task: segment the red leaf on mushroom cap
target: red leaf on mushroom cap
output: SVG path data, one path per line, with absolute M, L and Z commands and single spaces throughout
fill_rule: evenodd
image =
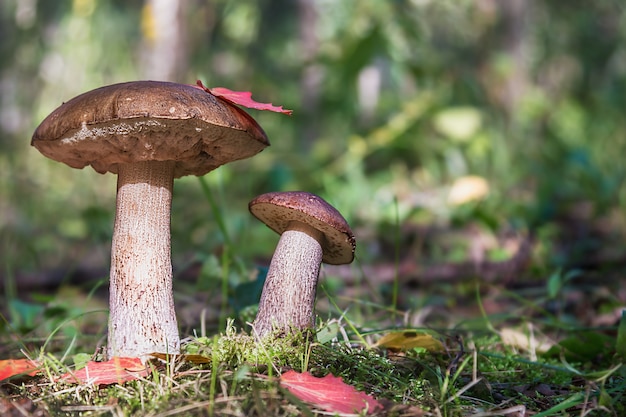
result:
M 314 377 L 309 372 L 299 373 L 291 370 L 281 375 L 280 379 L 280 383 L 296 396 L 300 399 L 311 403 L 330 412 L 337 413 L 358 413 L 367 408 L 368 412 L 372 412 L 384 406 L 376 400 L 365 393 L 357 391 L 354 387 L 344 383 L 342 379 L 329 374 L 321 378 Z
M 140 358 L 114 357 L 108 361 L 100 362 L 89 361 L 86 366 L 74 372 L 69 372 L 62 375 L 59 379 L 72 383 L 78 383 L 99 385 L 118 384 L 128 381 L 137 379 L 148 375 L 148 370 Z
M 270 103 L 260 103 L 253 100 L 251 92 L 240 92 L 234 91 L 221 87 L 210 88 L 205 87 L 201 81 L 197 79 L 197 87 L 200 88 L 209 93 L 232 104 L 254 109 L 259 110 L 265 110 L 291 115 L 293 111 L 285 109 L 281 106 L 275 106 Z

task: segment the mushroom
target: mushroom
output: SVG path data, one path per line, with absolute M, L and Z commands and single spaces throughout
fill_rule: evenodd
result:
M 269 145 L 266 135 L 254 119 L 242 110 L 194 86 L 166 82 L 138 81 L 101 87 L 76 97 L 54 110 L 39 126 L 34 133 L 31 144 L 47 157 L 77 169 L 90 165 L 99 173 L 111 172 L 118 175 L 116 211 L 111 250 L 110 293 L 110 308 L 107 356 L 145 357 L 150 353 L 180 353 L 180 342 L 173 300 L 170 237 L 170 217 L 173 179 L 188 175 L 203 175 L 225 163 L 253 156 Z
M 299 191 L 273 192 L 258 196 L 249 203 L 249 210 L 257 218 L 281 236 L 271 261 L 260 299 L 258 312 L 252 326 L 258 338 L 263 338 L 275 334 L 283 334 L 305 330 L 314 326 L 314 306 L 317 283 L 322 262 L 335 265 L 351 263 L 354 258 L 355 238 L 347 222 L 337 210 L 317 195 Z

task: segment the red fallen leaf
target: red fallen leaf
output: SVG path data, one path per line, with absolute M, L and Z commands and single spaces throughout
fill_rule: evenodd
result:
M 234 91 L 221 87 L 210 88 L 205 87 L 201 81 L 197 79 L 197 87 L 202 89 L 207 92 L 226 101 L 231 104 L 238 105 L 254 109 L 271 111 L 291 115 L 294 111 L 285 109 L 281 106 L 275 106 L 270 103 L 260 103 L 253 100 L 251 92 L 240 92 Z
M 118 357 L 114 357 L 108 361 L 100 362 L 89 361 L 86 366 L 76 371 L 63 374 L 59 379 L 72 383 L 92 384 L 96 385 L 121 384 L 128 381 L 137 379 L 148 375 L 148 370 L 139 358 Z
M 11 377 L 19 374 L 33 376 L 39 372 L 38 368 L 39 364 L 37 362 L 26 359 L 9 359 L 5 360 L 0 360 L 0 381 Z
M 291 370 L 281 375 L 280 380 L 281 385 L 285 386 L 290 392 L 302 400 L 312 403 L 327 411 L 335 413 L 358 413 L 366 408 L 370 412 L 383 407 L 376 399 L 362 392 L 357 391 L 354 387 L 344 383 L 342 379 L 329 374 L 321 378 L 314 377 L 309 372 L 299 373 Z

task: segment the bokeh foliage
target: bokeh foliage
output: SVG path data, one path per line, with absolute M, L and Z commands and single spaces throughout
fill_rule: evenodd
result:
M 626 189 L 624 185 L 626 142 L 626 13 L 620 1 L 582 2 L 423 0 L 277 0 L 205 1 L 179 1 L 180 55 L 165 58 L 177 64 L 171 80 L 253 91 L 255 98 L 295 109 L 293 118 L 252 111 L 266 131 L 273 145 L 257 157 L 220 168 L 206 177 L 221 210 L 238 256 L 248 259 L 271 256 L 276 238 L 247 214 L 246 202 L 261 192 L 297 189 L 318 193 L 336 206 L 361 235 L 358 255 L 361 263 L 392 261 L 380 247 L 396 224 L 444 224 L 481 218 L 492 228 L 541 231 L 566 217 L 582 222 L 605 217 L 612 232 L 623 235 Z M 28 145 L 31 133 L 40 121 L 64 100 L 101 85 L 146 78 L 150 72 L 148 55 L 158 55 L 161 27 L 152 15 L 154 4 L 137 0 L 4 0 L 0 6 L 0 255 L 4 287 L 21 275 L 88 265 L 106 270 L 115 194 L 115 177 L 99 175 L 89 169 L 78 171 L 45 158 Z M 174 261 L 180 268 L 198 254 L 218 253 L 224 241 L 196 177 L 176 181 L 172 222 Z M 478 203 L 459 207 L 448 204 L 447 193 L 456 179 L 470 174 L 487 180 L 490 196 Z

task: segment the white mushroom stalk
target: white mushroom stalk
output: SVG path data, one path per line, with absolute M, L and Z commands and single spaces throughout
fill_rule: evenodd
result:
M 317 230 L 308 227 L 308 232 L 303 231 L 303 227 L 293 228 L 296 223 L 292 222 L 289 229 L 283 232 L 278 243 L 270 264 L 259 305 L 258 314 L 254 323 L 254 331 L 261 336 L 269 334 L 274 330 L 289 331 L 290 327 L 297 330 L 314 327 L 314 308 L 317 284 L 323 255 L 322 247 L 319 241 L 324 238 Z
M 194 86 L 163 82 L 139 81 L 103 87 L 83 94 L 65 103 L 50 114 L 35 131 L 31 144 L 46 156 L 75 168 L 91 165 L 97 172 L 118 174 L 117 205 L 111 253 L 110 292 L 110 309 L 107 356 L 140 357 L 145 360 L 151 353 L 179 353 L 180 344 L 174 307 L 170 239 L 170 220 L 173 180 L 184 175 L 203 175 L 228 162 L 251 157 L 269 145 L 266 135 L 257 123 L 242 110 Z
M 123 356 L 134 357 L 153 352 L 180 353 L 180 342 L 173 298 L 170 235 L 170 216 L 175 162 L 148 161 L 129 164 L 121 164 L 118 169 L 117 203 L 112 242 L 110 284 L 110 311 L 108 335 L 108 356 Z
M 353 262 L 355 243 L 354 237 L 347 223 L 340 213 L 318 196 L 303 192 L 265 193 L 249 203 L 251 213 L 281 235 L 270 264 L 262 292 L 257 315 L 252 325 L 254 334 L 261 338 L 272 336 L 280 336 L 313 328 L 315 323 L 314 305 L 321 263 L 340 264 Z

